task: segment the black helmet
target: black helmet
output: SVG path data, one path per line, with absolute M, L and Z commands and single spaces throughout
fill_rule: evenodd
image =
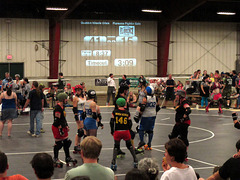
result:
M 88 98 L 90 99 L 94 99 L 96 96 L 96 91 L 94 90 L 89 90 L 88 93 Z
M 178 95 L 183 98 L 187 97 L 186 96 L 186 91 L 182 90 L 178 90 L 176 93 L 176 95 Z
M 140 83 L 144 85 L 146 84 L 146 80 L 141 78 L 139 78 L 139 83 Z

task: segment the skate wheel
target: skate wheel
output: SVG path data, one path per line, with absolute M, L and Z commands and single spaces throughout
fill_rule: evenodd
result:
M 66 164 L 68 168 L 70 165 L 69 163 Z
M 77 151 L 73 151 L 73 154 L 77 154 L 78 152 Z

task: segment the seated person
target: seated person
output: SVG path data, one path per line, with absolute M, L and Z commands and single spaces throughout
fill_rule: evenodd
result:
M 7 176 L 7 171 L 9 168 L 7 156 L 5 155 L 6 154 L 0 151 L 0 179 L 9 180 L 29 180 L 23 176 L 19 174 L 10 176 Z
M 239 94 L 238 94 L 236 89 L 233 85 L 231 88 L 231 94 L 230 98 L 231 100 L 231 104 L 233 107 L 237 107 L 238 109 L 238 107 L 240 103 L 239 104 L 240 99 Z
M 145 172 L 148 176 L 150 180 L 154 180 L 157 179 L 158 175 L 160 170 L 159 165 L 155 159 L 149 158 L 145 158 L 140 160 L 138 165 L 138 169 Z
M 182 140 L 178 139 L 179 138 L 175 138 L 170 140 L 165 144 L 165 158 L 162 162 L 162 167 L 164 171 L 164 172 L 161 177 L 160 180 L 169 180 L 173 179 L 182 180 L 197 180 L 197 178 L 194 169 L 189 165 L 184 164 L 184 163 L 186 156 L 187 151 L 187 147 Z
M 97 138 L 93 136 L 88 136 L 82 141 L 80 145 L 81 153 L 81 157 L 83 161 L 82 165 L 72 169 L 68 171 L 65 175 L 65 180 L 70 180 L 78 176 L 87 176 L 92 180 L 98 179 L 99 180 L 114 180 L 114 173 L 111 169 L 98 164 L 98 158 L 100 154 L 102 148 L 102 144 L 100 140 Z
M 35 154 L 31 162 L 32 167 L 34 170 L 36 176 L 38 180 L 50 180 L 52 175 L 53 175 L 54 171 L 54 166 L 52 156 L 46 153 L 39 153 Z
M 206 179 L 208 180 L 220 180 L 230 178 L 232 180 L 236 180 L 240 179 L 240 175 L 239 171 L 240 167 L 240 140 L 238 140 L 236 144 L 237 154 L 234 155 L 234 157 L 229 158 L 218 171 L 211 176 Z
M 125 175 L 125 180 L 150 180 L 146 173 L 143 171 L 135 168 L 127 172 L 126 177 Z
M 128 97 L 127 98 L 127 102 L 129 105 L 129 107 L 136 107 L 137 98 L 135 94 L 131 91 L 130 90 Z

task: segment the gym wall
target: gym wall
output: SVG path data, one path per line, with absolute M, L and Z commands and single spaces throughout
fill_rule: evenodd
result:
M 193 74 L 197 69 L 206 70 L 210 73 L 216 70 L 227 72 L 231 71 L 235 68 L 235 64 L 237 51 L 237 32 L 236 30 L 237 24 L 231 23 L 218 23 L 196 22 L 177 22 L 172 25 L 171 39 L 172 43 L 170 44 L 169 59 L 171 59 L 168 64 L 168 73 L 179 75 Z
M 24 62 L 24 76 L 29 77 L 47 77 L 49 72 L 48 73 L 48 69 L 44 68 L 38 63 L 35 61 L 38 60 L 49 59 L 47 55 L 47 51 L 38 44 L 38 48 L 35 47 L 36 43 L 33 41 L 40 40 L 48 40 L 49 38 L 48 31 L 49 33 L 48 26 L 49 28 L 48 20 L 32 19 L 0 19 L 0 61 L 1 63 L 5 62 L 10 63 L 15 63 Z M 12 54 L 12 60 L 7 60 L 7 55 Z

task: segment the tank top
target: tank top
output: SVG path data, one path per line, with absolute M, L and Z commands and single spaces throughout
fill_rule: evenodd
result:
M 12 108 L 15 109 L 16 107 L 15 98 L 7 99 L 5 99 L 5 95 L 4 94 L 2 101 L 2 109 L 8 109 Z
M 144 91 L 141 90 L 139 93 L 139 101 L 138 99 L 139 103 L 142 103 L 143 99 L 146 95 L 144 92 Z
M 144 117 L 152 117 L 156 116 L 156 104 L 157 104 L 156 100 L 156 96 L 147 96 L 147 102 L 146 107 L 142 115 Z
M 78 110 L 83 110 L 84 105 L 86 101 L 86 98 L 82 99 L 78 97 Z
M 92 118 L 92 109 L 91 111 L 90 104 L 94 101 L 86 101 L 84 105 L 86 113 L 86 117 Z

